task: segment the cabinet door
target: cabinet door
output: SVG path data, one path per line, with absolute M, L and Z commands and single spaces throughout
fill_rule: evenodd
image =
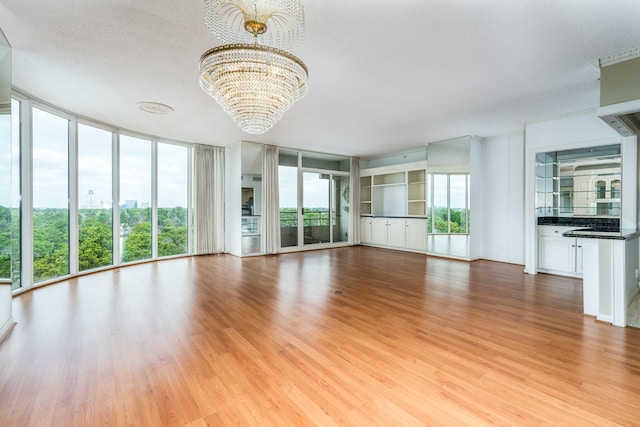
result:
M 426 250 L 426 220 L 422 219 L 416 219 L 412 220 L 408 219 L 406 223 L 405 231 L 406 247 L 410 249 L 422 250 Z
M 388 241 L 387 240 L 387 219 L 375 218 L 372 221 L 372 234 L 371 243 L 382 245 L 387 245 Z
M 388 245 L 396 247 L 405 247 L 405 219 L 388 219 Z
M 372 218 L 360 218 L 360 235 L 362 243 L 372 243 Z
M 576 239 L 552 236 L 545 236 L 539 236 L 539 261 L 538 259 L 539 268 L 550 270 L 566 272 L 575 272 L 576 249 L 575 245 Z

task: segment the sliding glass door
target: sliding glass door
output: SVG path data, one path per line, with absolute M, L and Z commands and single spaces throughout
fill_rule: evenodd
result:
M 349 241 L 349 169 L 341 170 L 349 163 L 347 158 L 295 152 L 280 149 L 279 174 L 281 248 L 303 247 Z
M 303 243 L 306 245 L 331 242 L 330 213 L 330 175 L 313 172 L 303 172 L 303 206 L 302 210 L 303 220 Z

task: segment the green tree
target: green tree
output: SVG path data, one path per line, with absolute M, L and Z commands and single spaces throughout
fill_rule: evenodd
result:
M 11 277 L 11 257 L 12 249 L 11 234 L 12 230 L 11 223 L 11 209 L 0 205 L 0 278 L 7 279 Z
M 63 244 L 53 252 L 44 256 L 34 260 L 34 281 L 37 282 L 57 277 L 63 276 L 69 273 L 68 264 L 68 244 Z
M 79 267 L 81 272 L 82 271 L 112 264 L 112 230 L 109 216 L 105 217 L 98 214 L 92 217 L 84 218 L 80 224 L 79 237 Z
M 187 226 L 183 227 L 167 227 L 163 228 L 158 237 L 158 257 L 167 256 L 187 253 Z
M 69 246 L 68 239 L 69 218 L 67 209 L 59 209 L 50 208 L 33 210 L 34 280 L 37 282 L 65 275 L 69 273 L 68 250 Z
M 141 222 L 136 225 L 126 239 L 123 250 L 123 261 L 126 262 L 151 258 L 151 226 L 150 222 Z

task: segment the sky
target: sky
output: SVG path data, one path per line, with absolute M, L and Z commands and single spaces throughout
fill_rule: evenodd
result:
M 68 120 L 38 109 L 33 108 L 33 208 L 68 208 Z M 78 124 L 78 194 L 80 207 L 110 207 L 112 203 L 112 133 L 107 131 L 83 124 Z M 152 143 L 148 140 L 120 135 L 120 202 L 131 200 L 138 202 L 138 207 L 146 207 L 151 205 L 151 173 Z M 188 149 L 183 146 L 162 143 L 158 143 L 158 207 L 187 206 Z

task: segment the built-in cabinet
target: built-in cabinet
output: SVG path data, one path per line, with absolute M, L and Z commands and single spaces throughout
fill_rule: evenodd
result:
M 361 170 L 360 185 L 360 215 L 370 215 L 378 217 L 425 217 L 427 210 L 427 182 L 426 162 L 419 162 L 406 165 L 399 165 Z
M 405 220 L 401 218 L 373 218 L 372 225 L 372 244 L 399 247 L 404 247 L 406 242 L 405 229 Z
M 360 203 L 361 217 L 360 226 L 362 243 L 399 249 L 403 249 L 415 251 L 426 251 L 427 245 L 427 180 L 426 161 L 375 168 L 361 170 L 360 185 Z
M 538 226 L 538 271 L 575 276 L 582 276 L 582 240 L 577 238 L 563 237 L 563 233 L 575 229 L 575 227 L 549 226 Z
M 402 218 L 362 217 L 360 222 L 361 228 L 361 239 L 362 243 L 395 248 L 422 251 L 426 250 L 427 225 L 426 219 L 412 218 Z

